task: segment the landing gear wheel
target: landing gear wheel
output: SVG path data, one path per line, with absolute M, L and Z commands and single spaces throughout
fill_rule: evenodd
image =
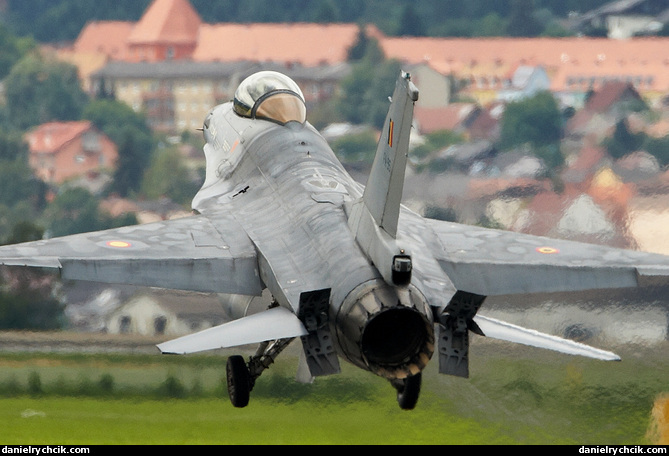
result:
M 226 365 L 227 385 L 230 401 L 234 407 L 241 408 L 245 407 L 249 404 L 251 385 L 249 371 L 243 356 L 234 355 L 229 357 Z
M 416 407 L 420 392 L 422 375 L 423 374 L 420 373 L 393 384 L 397 390 L 397 400 L 400 407 L 405 410 L 410 410 Z

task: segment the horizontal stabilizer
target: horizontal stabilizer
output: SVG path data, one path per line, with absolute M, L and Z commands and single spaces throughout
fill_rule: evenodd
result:
M 308 334 L 304 326 L 297 316 L 287 309 L 282 307 L 276 307 L 263 312 L 251 315 L 231 322 L 157 345 L 163 354 L 187 354 L 210 350 L 258 343 L 266 341 L 298 337 Z
M 515 325 L 491 318 L 478 315 L 473 318 L 486 337 L 557 351 L 566 354 L 577 355 L 607 361 L 620 361 L 620 357 L 612 352 L 606 351 L 591 347 L 587 345 L 555 336 L 524 328 Z
M 60 262 L 57 257 L 43 257 L 41 258 L 4 258 L 0 259 L 0 265 L 7 266 L 29 267 L 36 268 L 59 269 L 63 268 Z
M 246 233 L 228 213 L 214 213 L 208 216 L 200 215 L 164 221 L 67 236 L 0 247 L 0 265 L 58 269 L 62 279 L 143 286 L 211 293 L 221 293 L 260 296 L 264 286 L 259 276 L 257 251 Z

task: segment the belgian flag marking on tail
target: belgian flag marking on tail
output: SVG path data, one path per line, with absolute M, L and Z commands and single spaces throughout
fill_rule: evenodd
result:
M 391 119 L 389 123 L 388 138 L 388 144 L 391 148 L 393 145 L 393 139 L 394 125 L 394 121 Z

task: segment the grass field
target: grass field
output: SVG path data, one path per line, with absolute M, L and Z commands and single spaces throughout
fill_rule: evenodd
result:
M 225 358 L 218 356 L 168 357 L 150 355 L 7 353 L 0 355 L 0 440 L 1 444 L 324 444 L 636 444 L 659 443 L 667 427 L 652 416 L 653 408 L 669 390 L 669 358 L 666 345 L 642 352 L 630 350 L 620 363 L 606 363 L 493 343 L 474 344 L 470 380 L 438 375 L 436 359 L 427 369 L 419 406 L 413 411 L 401 411 L 395 401 L 394 392 L 387 382 L 342 363 L 342 375 L 321 378 L 311 385 L 300 385 L 293 380 L 297 359 L 290 352 L 261 377 L 253 392 L 250 406 L 244 409 L 232 408 L 222 385 Z

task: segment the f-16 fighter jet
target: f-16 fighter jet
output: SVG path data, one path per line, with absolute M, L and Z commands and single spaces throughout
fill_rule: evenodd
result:
M 247 78 L 240 85 L 232 101 L 213 108 L 204 121 L 206 180 L 191 204 L 195 215 L 182 219 L 38 241 L 0 248 L 0 264 L 60 269 L 61 278 L 258 297 L 266 289 L 274 299 L 264 311 L 249 313 L 246 299 L 234 300 L 232 322 L 157 345 L 163 353 L 184 354 L 257 343 L 258 350 L 252 357 L 230 356 L 227 363 L 228 391 L 234 407 L 245 407 L 257 378 L 294 339 L 299 338 L 303 348 L 297 372 L 298 380 L 308 382 L 316 377 L 340 373 L 340 359 L 387 379 L 396 390 L 400 408 L 413 409 L 418 401 L 422 372 L 434 355 L 438 358 L 440 373 L 468 377 L 469 333 L 605 360 L 619 360 L 616 354 L 479 315 L 486 296 L 631 287 L 668 282 L 669 257 L 425 219 L 401 204 L 414 106 L 420 93 L 406 72 L 398 77 L 366 186 L 353 181 L 325 140 L 307 121 L 304 95 L 296 83 L 281 73 L 262 71 Z

